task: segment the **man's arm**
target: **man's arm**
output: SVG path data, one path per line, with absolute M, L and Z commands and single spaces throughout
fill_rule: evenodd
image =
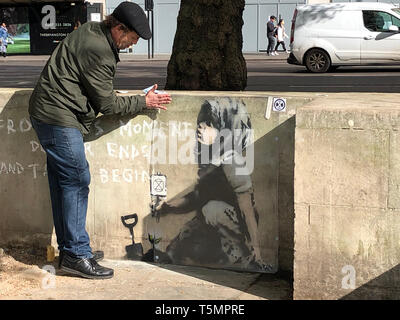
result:
M 106 115 L 113 114 L 118 114 L 122 116 L 128 114 L 135 114 L 146 108 L 156 108 L 167 109 L 163 105 L 171 102 L 170 94 L 155 94 L 154 91 L 157 87 L 157 85 L 145 96 L 138 95 L 128 96 L 117 96 L 114 91 L 113 86 L 114 71 L 112 66 L 99 63 L 88 68 L 82 73 L 81 78 L 82 84 L 91 103 L 96 110 Z
M 156 83 L 151 90 L 146 94 L 146 104 L 147 108 L 151 109 L 154 108 L 159 108 L 164 110 L 168 110 L 167 109 L 163 104 L 169 104 L 172 100 L 170 96 L 170 94 L 157 94 L 154 92 L 157 88 L 158 86 Z
M 105 64 L 96 63 L 96 65 L 92 65 L 82 72 L 81 76 L 81 80 L 87 96 L 90 102 L 97 111 L 106 115 L 115 114 L 125 115 L 128 114 L 135 114 L 146 108 L 145 97 L 137 95 L 133 96 L 117 96 L 113 89 L 113 80 L 114 72 L 113 67 Z
M 267 23 L 267 32 L 268 34 L 274 31 L 274 27 L 275 28 L 273 23 L 270 21 Z

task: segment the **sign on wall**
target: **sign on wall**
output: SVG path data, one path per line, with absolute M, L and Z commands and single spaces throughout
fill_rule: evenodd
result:
M 48 54 L 52 52 L 60 41 L 61 41 L 71 32 L 85 22 L 86 22 L 87 16 L 86 6 L 81 3 L 76 3 L 75 5 L 71 5 L 71 3 L 43 3 L 29 6 L 29 20 L 31 28 L 30 37 L 31 35 L 31 53 L 36 54 Z
M 22 54 L 26 53 L 30 53 L 30 33 L 28 13 L 28 7 L 4 7 L 0 9 L 0 16 L 1 22 L 5 22 L 8 34 L 9 34 L 7 50 L 8 54 L 20 53 Z
M 60 41 L 61 41 L 71 32 L 87 21 L 87 5 L 83 3 L 57 3 L 45 2 L 47 3 L 33 4 L 29 6 L 5 6 L 0 8 L 0 18 L 1 22 L 5 22 L 10 36 L 7 50 L 8 54 L 50 54 L 55 48 Z M 100 21 L 102 17 L 98 13 L 92 21 Z

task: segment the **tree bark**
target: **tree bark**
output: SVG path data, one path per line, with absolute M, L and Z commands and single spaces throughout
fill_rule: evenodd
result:
M 244 90 L 247 84 L 247 69 L 245 60 L 242 53 L 243 38 L 242 33 L 243 20 L 242 16 L 246 0 L 182 0 L 177 22 L 177 29 L 174 41 L 172 54 L 168 65 L 166 89 L 185 90 Z

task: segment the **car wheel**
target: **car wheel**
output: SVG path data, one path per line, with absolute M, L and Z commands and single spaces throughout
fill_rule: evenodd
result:
M 312 49 L 307 53 L 305 61 L 306 68 L 311 72 L 316 73 L 323 73 L 328 71 L 331 65 L 329 56 L 328 55 L 325 51 L 318 49 Z

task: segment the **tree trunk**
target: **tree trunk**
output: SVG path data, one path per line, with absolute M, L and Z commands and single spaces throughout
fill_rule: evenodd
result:
M 243 41 L 242 32 L 243 20 L 242 16 L 246 0 L 182 0 L 177 22 L 177 29 L 174 41 L 172 54 L 168 66 L 166 89 L 187 90 L 244 90 L 247 84 L 247 68 L 242 52 L 242 45 Z

